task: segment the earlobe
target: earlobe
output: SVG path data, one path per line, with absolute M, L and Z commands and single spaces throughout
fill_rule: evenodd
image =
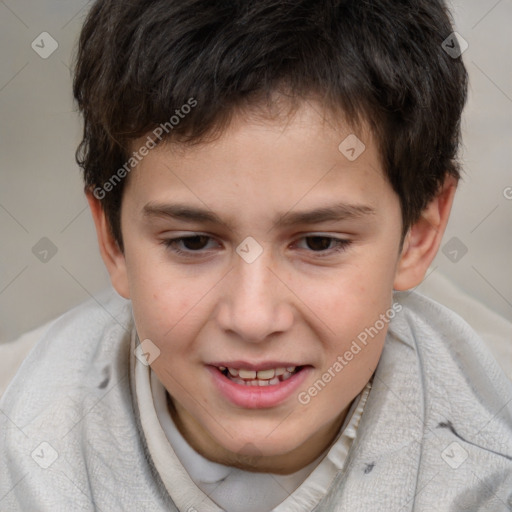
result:
M 113 236 L 104 211 L 100 201 L 90 192 L 86 192 L 86 195 L 94 222 L 96 230 L 100 253 L 107 269 L 113 286 L 119 294 L 126 299 L 130 299 L 125 257 Z
M 449 175 L 435 197 L 423 211 L 419 219 L 411 227 L 404 241 L 403 248 L 397 266 L 394 284 L 394 290 L 407 290 L 418 286 L 422 281 L 429 267 L 437 253 L 447 225 L 457 186 L 457 179 Z

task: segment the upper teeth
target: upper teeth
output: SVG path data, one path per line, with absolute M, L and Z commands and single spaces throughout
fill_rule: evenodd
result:
M 277 376 L 283 375 L 287 373 L 293 373 L 297 367 L 293 366 L 288 368 L 281 367 L 273 369 L 262 370 L 258 371 L 232 368 L 220 367 L 218 368 L 222 371 L 225 371 L 227 369 L 230 375 L 234 377 L 238 377 L 242 379 L 246 379 L 250 380 L 255 379 L 268 380 L 272 379 Z

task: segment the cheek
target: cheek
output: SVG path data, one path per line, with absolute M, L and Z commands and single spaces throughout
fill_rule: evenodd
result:
M 383 250 L 378 258 L 377 254 L 360 259 L 358 263 L 345 268 L 319 288 L 312 281 L 306 294 L 314 304 L 314 312 L 329 329 L 325 329 L 326 352 L 323 364 L 328 367 L 334 363 L 338 356 L 343 356 L 348 350 L 351 359 L 338 379 L 351 389 L 357 391 L 364 379 L 369 377 L 378 362 L 385 338 L 388 322 L 382 320 L 380 315 L 386 315 L 392 304 L 393 261 L 391 253 L 386 254 Z
M 377 315 L 384 312 L 390 305 L 392 294 L 393 273 L 390 262 L 379 258 L 367 258 L 367 260 L 345 267 L 322 282 L 313 279 L 309 284 L 307 292 L 303 292 L 304 296 L 315 305 L 315 310 L 321 318 L 324 315 L 328 317 L 334 325 L 364 325 L 364 321 L 371 320 Z
M 173 340 L 184 340 L 183 333 L 186 332 L 190 336 L 193 329 L 194 317 L 194 310 L 198 307 L 195 303 L 193 290 L 188 290 L 186 294 L 176 287 L 167 289 L 159 284 L 145 281 L 132 296 L 133 311 L 139 336 L 144 336 L 153 340 L 158 345 L 163 346 Z
M 127 270 L 131 273 L 130 290 L 134 317 L 139 337 L 149 338 L 162 348 L 171 340 L 183 340 L 183 331 L 191 333 L 193 320 L 197 313 L 196 309 L 200 307 L 200 298 L 205 295 L 204 286 L 199 279 L 185 280 L 166 265 L 153 262 L 149 258 L 129 262 L 133 265 Z

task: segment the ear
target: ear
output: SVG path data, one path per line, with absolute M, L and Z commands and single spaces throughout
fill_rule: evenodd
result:
M 397 266 L 394 284 L 394 290 L 407 290 L 418 286 L 422 281 L 429 267 L 437 253 L 448 222 L 457 186 L 457 179 L 452 176 L 448 176 L 435 197 L 423 211 L 419 219 L 409 230 L 405 238 L 402 251 Z
M 112 284 L 118 294 L 127 299 L 130 299 L 125 257 L 118 245 L 113 236 L 100 200 L 95 197 L 89 190 L 86 195 L 95 225 L 99 247 L 102 258 L 109 273 Z

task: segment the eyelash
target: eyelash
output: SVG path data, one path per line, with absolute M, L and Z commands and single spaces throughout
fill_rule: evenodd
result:
M 202 249 L 194 251 L 192 250 L 183 250 L 178 248 L 177 244 L 183 241 L 189 240 L 202 237 L 212 240 L 211 236 L 198 234 L 196 235 L 163 240 L 162 244 L 169 250 L 180 256 L 191 258 L 199 257 L 201 255 Z M 319 258 L 330 256 L 334 253 L 340 253 L 345 251 L 351 244 L 353 240 L 341 239 L 324 235 L 310 235 L 300 238 L 303 239 L 316 238 L 327 239 L 335 243 L 335 247 L 331 249 L 319 251 L 311 251 L 309 252 L 316 253 Z

